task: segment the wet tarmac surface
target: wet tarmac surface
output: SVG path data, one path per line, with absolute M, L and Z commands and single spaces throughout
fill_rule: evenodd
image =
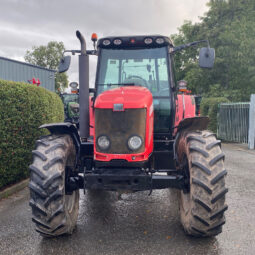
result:
M 6 199 L 0 201 L 0 254 L 6 255 L 13 254 L 37 254 L 41 255 L 58 254 L 112 254 L 194 254 L 198 255 L 211 254 L 255 254 L 255 151 L 249 151 L 238 145 L 224 144 L 223 149 L 226 155 L 226 169 L 228 170 L 227 183 L 230 191 L 227 195 L 227 202 L 229 209 L 226 213 L 227 222 L 223 229 L 223 233 L 214 238 L 199 239 L 186 236 L 179 221 L 177 194 L 174 190 L 168 190 L 153 191 L 152 195 L 148 197 L 148 192 L 121 194 L 121 200 L 116 192 L 87 192 L 85 196 L 81 190 L 79 218 L 76 229 L 72 235 L 49 239 L 44 239 L 34 230 L 34 226 L 31 220 L 31 211 L 28 205 L 29 193 L 26 189 Z

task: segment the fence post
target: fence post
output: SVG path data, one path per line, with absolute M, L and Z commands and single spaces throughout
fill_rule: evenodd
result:
M 249 131 L 248 144 L 248 148 L 250 149 L 254 149 L 255 143 L 255 94 L 252 94 L 251 97 L 250 104 L 249 121 Z

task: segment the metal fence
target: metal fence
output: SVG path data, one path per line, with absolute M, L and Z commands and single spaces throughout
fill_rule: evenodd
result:
M 224 140 L 228 141 L 244 143 L 248 143 L 249 121 L 249 114 L 250 104 L 249 102 L 245 102 L 243 103 L 223 103 L 219 105 L 218 118 L 218 122 L 217 133 L 218 137 Z

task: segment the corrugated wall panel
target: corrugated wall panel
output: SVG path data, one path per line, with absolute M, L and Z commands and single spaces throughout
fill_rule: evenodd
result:
M 0 57 L 0 79 L 6 80 L 19 81 L 29 83 L 29 80 L 32 80 L 32 78 L 35 78 L 40 80 L 41 84 L 40 86 L 52 91 L 55 91 L 55 76 L 54 71 L 37 67 L 32 65 L 28 65 L 25 63 L 15 61 L 6 59 Z
M 219 137 L 227 141 L 239 142 L 244 143 L 248 143 L 249 118 L 249 114 L 250 104 L 249 102 L 241 102 L 239 103 L 223 103 L 219 105 L 218 120 L 218 128 L 217 133 Z

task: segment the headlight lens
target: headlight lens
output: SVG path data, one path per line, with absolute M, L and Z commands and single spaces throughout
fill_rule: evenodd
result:
M 140 137 L 136 135 L 133 136 L 128 139 L 128 147 L 132 150 L 137 150 L 141 147 L 143 142 L 142 141 L 141 137 Z
M 110 146 L 110 141 L 108 137 L 104 135 L 100 136 L 97 138 L 97 143 L 99 147 L 103 150 L 107 150 Z

